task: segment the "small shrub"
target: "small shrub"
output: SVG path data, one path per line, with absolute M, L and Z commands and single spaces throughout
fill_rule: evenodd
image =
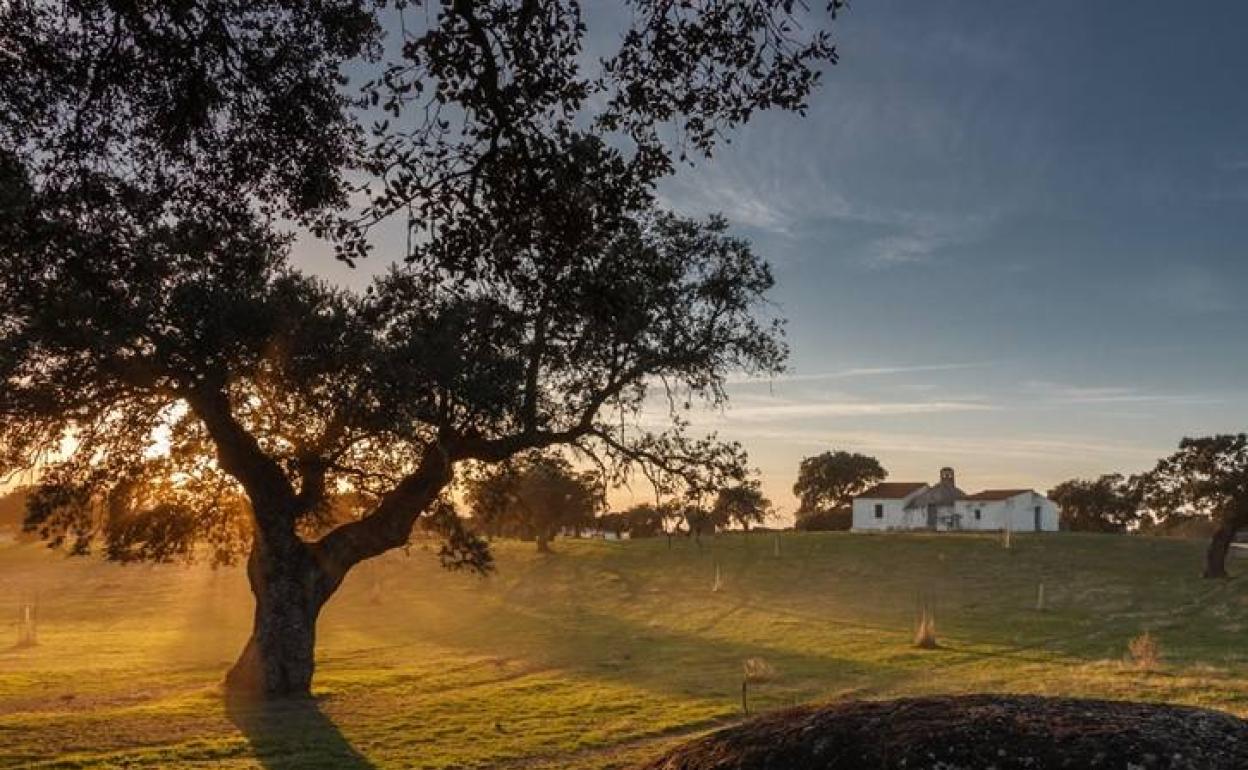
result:
M 749 685 L 771 681 L 776 677 L 776 669 L 764 659 L 755 657 L 744 660 L 741 694 L 742 692 L 742 704 L 744 715 L 749 715 L 748 695 Z
M 938 647 L 934 614 L 925 604 L 921 609 L 916 629 L 915 646 L 921 649 L 934 649 Z
M 1160 662 L 1160 645 L 1150 631 L 1146 631 L 1128 642 L 1128 656 L 1138 669 L 1145 671 L 1155 670 Z

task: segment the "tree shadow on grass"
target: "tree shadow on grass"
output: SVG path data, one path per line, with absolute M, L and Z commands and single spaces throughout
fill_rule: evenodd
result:
M 268 770 L 292 770 L 296 768 L 318 768 L 352 770 L 370 770 L 376 766 L 352 746 L 332 720 L 323 713 L 316 699 L 295 699 L 266 703 L 227 697 L 225 705 L 228 718 L 247 738 L 260 765 Z

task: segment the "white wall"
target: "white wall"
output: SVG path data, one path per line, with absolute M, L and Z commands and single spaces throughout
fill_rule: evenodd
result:
M 1041 507 L 1040 531 L 1053 532 L 1059 529 L 1058 509 L 1055 503 L 1042 495 L 1032 492 L 1026 492 L 1004 500 L 978 501 L 959 501 L 957 510 L 962 515 L 961 528 L 971 530 L 1001 530 L 1007 528 L 1015 532 L 1035 532 L 1035 506 Z M 981 518 L 976 520 L 974 514 L 975 510 L 981 511 Z
M 853 502 L 853 521 L 852 530 L 857 531 L 879 531 L 893 529 L 905 529 L 926 528 L 927 519 L 925 511 L 919 510 L 906 511 L 905 505 L 915 495 L 924 490 L 920 489 L 903 499 L 855 498 Z M 883 518 L 875 518 L 876 504 L 883 506 Z
M 1054 532 L 1059 530 L 1059 511 L 1055 503 L 1042 495 L 1032 492 L 1024 492 L 1007 499 L 983 501 L 964 500 L 956 502 L 955 511 L 961 516 L 960 529 L 975 531 L 998 531 L 1007 528 L 1015 532 L 1035 532 L 1034 507 L 1041 506 L 1041 531 Z M 927 512 L 921 509 L 905 510 L 905 504 L 921 490 L 903 499 L 856 498 L 853 502 L 853 531 L 878 531 L 912 529 L 927 529 Z M 883 506 L 883 518 L 876 518 L 874 513 L 876 504 Z M 975 510 L 982 512 L 978 521 L 974 515 Z
M 998 503 L 987 501 L 969 501 L 963 500 L 956 503 L 956 509 L 961 517 L 960 525 L 963 530 L 983 531 L 1001 530 L 1001 511 Z M 978 509 L 981 515 L 980 519 L 975 519 L 975 513 Z

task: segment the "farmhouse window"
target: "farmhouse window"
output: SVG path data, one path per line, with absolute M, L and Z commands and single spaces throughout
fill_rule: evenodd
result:
M 876 519 L 882 519 L 883 517 L 884 508 L 883 504 L 875 504 L 874 509 L 874 515 Z

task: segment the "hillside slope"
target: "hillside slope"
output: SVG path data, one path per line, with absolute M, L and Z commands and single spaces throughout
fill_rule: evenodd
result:
M 499 572 L 487 579 L 444 573 L 422 549 L 389 556 L 352 575 L 321 621 L 316 705 L 270 714 L 231 710 L 223 705 L 216 683 L 246 636 L 251 606 L 241 571 L 174 566 L 120 566 L 53 555 L 36 546 L 0 546 L 0 617 L 15 618 L 19 601 L 38 595 L 40 645 L 25 649 L 0 636 L 0 766 L 81 767 L 147 766 L 278 767 L 622 767 L 694 732 L 727 723 L 739 716 L 742 662 L 763 657 L 777 674 L 751 691 L 751 707 L 764 711 L 814 699 L 995 691 L 1172 701 L 1248 714 L 1248 583 L 1200 580 L 1200 543 L 1110 536 L 1018 536 L 1008 552 L 994 536 L 788 534 L 776 555 L 773 535 L 729 535 L 703 541 L 556 542 L 556 554 L 539 557 L 528 544 L 499 543 Z M 1128 641 L 1147 629 L 1161 642 L 1161 668 L 1149 673 L 1122 662 Z M 920 651 L 911 642 L 919 597 L 934 608 L 940 648 Z M 1038 584 L 1045 584 L 1045 611 L 1036 610 Z

